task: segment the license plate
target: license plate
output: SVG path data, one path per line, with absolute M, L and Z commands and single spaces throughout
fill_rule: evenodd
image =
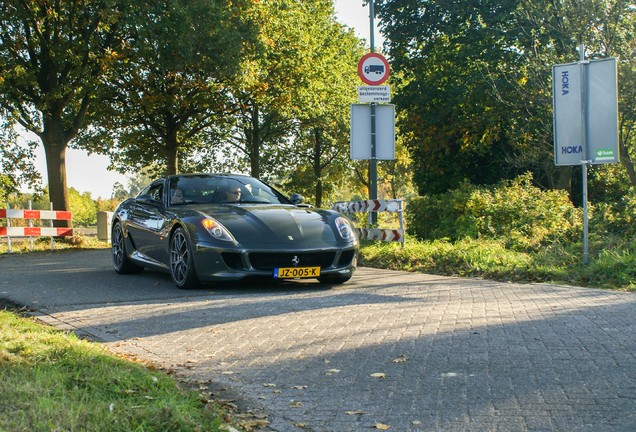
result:
M 311 278 L 320 276 L 320 267 L 295 267 L 291 268 L 274 268 L 274 278 Z

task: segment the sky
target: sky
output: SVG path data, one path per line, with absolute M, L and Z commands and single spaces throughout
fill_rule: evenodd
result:
M 75 188 L 81 193 L 90 192 L 93 199 L 102 198 L 110 198 L 113 190 L 113 185 L 118 182 L 126 186 L 128 182 L 128 176 L 119 174 L 108 170 L 109 160 L 107 156 L 93 154 L 89 155 L 84 151 L 72 149 L 68 149 L 66 155 L 67 186 Z M 335 0 L 334 5 L 337 19 L 342 23 L 353 28 L 357 36 L 369 41 L 370 35 L 369 5 L 363 5 L 362 0 Z M 47 185 L 46 167 L 44 151 L 41 145 L 38 147 L 35 165 L 43 177 L 44 184 Z M 376 50 L 382 45 L 382 39 L 377 29 L 377 17 L 375 23 L 374 42 Z

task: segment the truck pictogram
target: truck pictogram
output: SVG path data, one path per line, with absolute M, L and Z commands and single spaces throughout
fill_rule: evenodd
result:
M 374 73 L 379 75 L 384 74 L 385 69 L 384 65 L 366 65 L 364 69 L 364 74 Z

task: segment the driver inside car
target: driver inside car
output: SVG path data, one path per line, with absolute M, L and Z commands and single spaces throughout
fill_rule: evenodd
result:
M 236 202 L 240 201 L 241 197 L 241 189 L 238 187 L 231 187 L 225 190 L 225 201 L 228 202 Z
M 184 198 L 184 194 L 182 190 L 177 188 L 173 192 L 171 198 L 171 204 L 182 204 L 185 202 Z

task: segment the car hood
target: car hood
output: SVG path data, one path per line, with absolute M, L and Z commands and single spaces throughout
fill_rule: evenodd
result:
M 289 247 L 333 247 L 336 242 L 342 241 L 334 231 L 334 219 L 338 216 L 335 212 L 310 208 L 303 208 L 292 206 L 268 205 L 247 205 L 234 205 L 212 206 L 200 209 L 201 213 L 214 218 L 226 227 L 240 244 L 246 247 L 272 246 Z

